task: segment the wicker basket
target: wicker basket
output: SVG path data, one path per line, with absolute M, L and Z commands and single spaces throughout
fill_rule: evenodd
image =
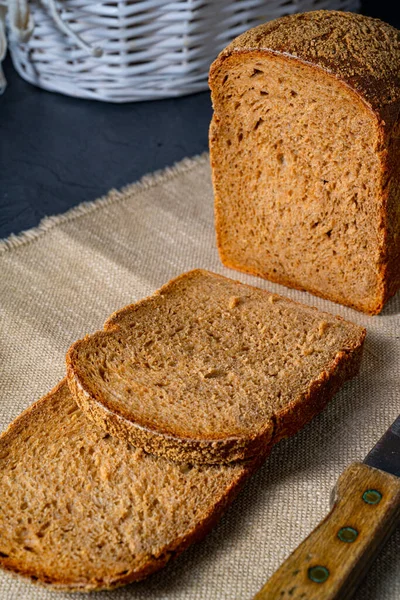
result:
M 114 102 L 137 101 L 183 95 L 206 89 L 209 66 L 218 53 L 234 37 L 259 23 L 295 12 L 322 9 L 358 10 L 360 0 L 215 0 L 206 2 L 201 0 L 177 0 L 173 3 L 162 0 L 62 0 L 56 4 L 54 0 L 32 0 L 29 5 L 34 30 L 25 44 L 10 32 L 9 43 L 14 66 L 24 79 L 43 88 L 74 96 Z

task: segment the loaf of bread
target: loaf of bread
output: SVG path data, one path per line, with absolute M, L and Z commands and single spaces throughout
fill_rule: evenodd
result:
M 214 190 L 217 239 L 221 259 L 226 266 L 258 275 L 288 286 L 302 289 L 371 314 L 380 312 L 384 304 L 400 288 L 400 32 L 379 20 L 356 14 L 332 11 L 317 11 L 284 17 L 257 27 L 241 35 L 222 52 L 211 67 L 209 80 L 214 110 L 210 131 L 210 148 Z
M 257 463 L 207 466 L 177 464 L 148 455 L 109 435 L 86 418 L 71 396 L 64 380 L 49 394 L 34 404 L 15 420 L 0 438 L 0 566 L 4 569 L 57 589 L 84 591 L 113 588 L 142 578 L 159 569 L 191 543 L 206 534 L 255 467 Z
M 117 312 L 106 322 L 105 329 L 74 343 L 67 355 L 68 384 L 78 403 L 89 417 L 111 434 L 147 451 L 176 461 L 210 463 L 248 459 L 264 452 L 283 437 L 294 434 L 322 409 L 344 381 L 358 372 L 365 329 L 339 318 L 206 271 L 197 270 L 184 274 L 168 283 L 152 296 Z

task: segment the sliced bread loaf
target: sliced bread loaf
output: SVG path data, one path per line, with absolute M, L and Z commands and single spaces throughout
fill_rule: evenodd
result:
M 141 579 L 164 566 L 167 562 L 208 531 L 256 465 L 196 466 L 180 465 L 146 454 L 124 442 L 113 438 L 86 418 L 71 396 L 65 380 L 49 394 L 37 402 L 12 423 L 0 438 L 0 567 L 55 588 L 83 591 L 111 588 Z
M 378 313 L 385 303 L 400 287 L 400 136 L 400 54 L 399 31 L 381 21 L 357 14 L 332 11 L 316 11 L 287 16 L 257 27 L 241 35 L 226 48 L 212 65 L 209 79 L 214 110 L 210 131 L 210 148 L 215 196 L 216 231 L 220 255 L 225 265 L 322 296 L 369 313 Z
M 108 432 L 150 452 L 178 461 L 210 463 L 251 458 L 284 436 L 293 434 L 321 410 L 344 381 L 357 373 L 366 330 L 342 319 L 209 272 L 198 270 L 184 274 L 168 283 L 152 296 L 117 312 L 106 322 L 105 329 L 74 343 L 67 355 L 68 383 L 79 405 L 96 422 Z

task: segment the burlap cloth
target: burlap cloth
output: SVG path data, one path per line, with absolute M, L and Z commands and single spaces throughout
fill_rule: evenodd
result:
M 172 598 L 197 600 L 250 599 L 285 558 L 328 512 L 330 491 L 340 473 L 351 461 L 360 460 L 400 412 L 399 360 L 400 356 L 400 293 L 389 303 L 381 316 L 372 318 L 332 303 L 223 268 L 219 260 L 214 239 L 212 197 L 208 156 L 202 156 L 147 178 L 121 192 L 111 192 L 107 198 L 77 208 L 64 215 L 46 219 L 39 228 L 0 243 L 0 336 L 1 384 L 0 417 L 2 429 L 27 406 L 45 393 L 64 376 L 64 354 L 73 340 L 101 327 L 107 316 L 117 308 L 146 296 L 171 278 L 194 267 L 203 267 L 274 291 L 343 316 L 367 327 L 368 333 L 361 375 L 345 386 L 326 410 L 293 439 L 283 441 L 274 450 L 264 466 L 252 479 L 211 534 L 149 580 L 110 592 L 96 593 L 97 600 Z M 399 529 L 381 553 L 355 597 L 359 600 L 400 600 L 400 533 Z M 14 579 L 9 574 L 0 574 L 0 600 L 83 598 L 80 594 L 57 593 Z

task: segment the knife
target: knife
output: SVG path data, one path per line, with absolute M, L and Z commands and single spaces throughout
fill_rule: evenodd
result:
M 271 577 L 253 600 L 347 600 L 352 596 L 376 556 L 400 520 L 400 415 L 369 453 L 362 463 L 351 464 L 341 475 L 331 497 L 331 512 L 297 548 Z

